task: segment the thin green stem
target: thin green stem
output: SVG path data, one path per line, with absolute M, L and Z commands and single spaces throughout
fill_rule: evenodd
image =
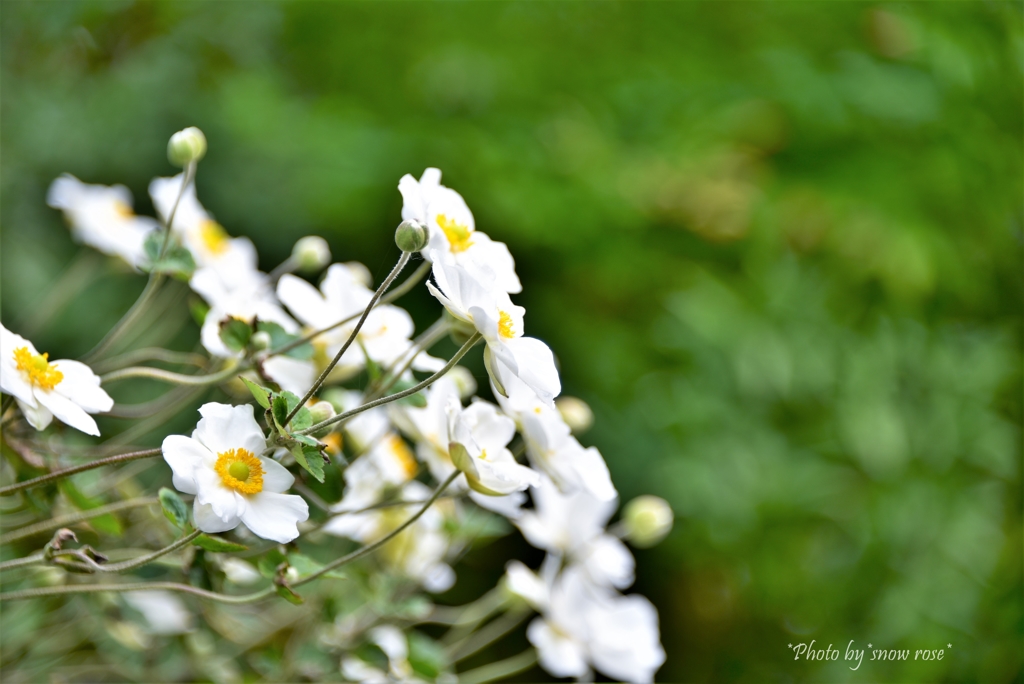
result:
M 86 557 L 81 560 L 86 561 L 82 563 L 60 559 L 61 552 L 56 553 L 53 560 L 54 564 L 72 569 L 103 573 L 120 573 L 143 566 L 161 557 L 190 544 L 195 539 L 202 534 L 201 530 L 196 530 L 167 546 L 151 553 L 118 563 L 106 564 L 100 564 Z
M 73 594 L 162 590 L 181 592 L 222 603 L 235 604 L 244 604 L 260 600 L 273 594 L 276 590 L 272 586 L 253 593 L 234 596 L 205 590 L 180 583 L 166 582 L 134 582 L 117 584 L 85 584 L 35 588 L 4 593 L 0 593 L 0 601 L 19 600 Z
M 161 369 L 142 366 L 131 367 L 113 371 L 101 376 L 101 383 L 105 384 L 119 380 L 142 377 L 179 385 L 198 386 L 218 384 L 245 370 L 246 364 L 230 365 L 229 367 L 208 375 L 192 375 L 177 373 Z
M 449 650 L 449 656 L 452 662 L 457 662 L 473 655 L 506 635 L 513 630 L 527 618 L 533 612 L 528 609 L 522 608 L 511 611 L 489 623 L 477 632 L 462 642 L 453 646 Z
M 425 501 L 420 509 L 398 527 L 379 540 L 350 553 L 324 566 L 315 572 L 294 582 L 291 586 L 297 587 L 312 581 L 331 571 L 366 555 L 385 545 L 421 517 L 426 511 L 441 495 L 444 491 L 461 473 L 456 470 L 443 482 L 437 487 L 431 496 Z
M 383 295 L 391 284 L 408 262 L 411 256 L 410 252 L 403 252 L 395 266 L 374 294 L 346 341 L 332 360 L 305 394 L 285 418 L 283 425 L 287 425 L 315 393 L 326 380 L 357 336 L 362 326 L 376 303 Z
M 197 161 L 192 161 L 184 168 L 182 182 L 179 191 L 166 222 L 166 229 L 163 243 L 158 258 L 163 258 L 169 246 L 175 216 L 182 198 L 190 182 L 194 181 L 197 167 Z
M 41 554 L 34 554 L 34 555 L 21 558 L 15 559 L 0 563 L 0 571 L 12 569 L 19 567 L 29 566 L 37 564 L 44 560 L 44 556 Z
M 521 673 L 533 667 L 538 661 L 537 653 L 534 648 L 530 648 L 515 656 L 467 671 L 458 675 L 458 684 L 482 684 L 495 681 Z
M 131 461 L 154 456 L 161 454 L 161 448 L 156 448 L 122 454 L 98 460 L 88 463 L 56 471 L 28 480 L 3 487 L 0 487 L 0 495 L 6 495 L 37 486 L 68 476 L 103 466 Z
M 428 387 L 451 370 L 466 353 L 483 337 L 478 331 L 462 346 L 443 368 L 411 388 L 371 401 L 300 431 L 294 434 L 305 435 L 316 432 L 330 425 L 343 421 L 372 408 L 398 400 L 416 393 Z
M 98 373 L 106 372 L 148 361 L 156 361 L 174 364 L 201 367 L 205 365 L 207 360 L 204 356 L 190 352 L 177 352 L 155 347 L 134 350 L 93 365 L 92 370 Z
M 154 496 L 117 502 L 84 511 L 57 517 L 17 529 L 0 536 L 0 544 L 5 544 L 43 532 L 80 523 L 104 515 L 134 508 L 159 504 L 159 499 Z
M 263 358 L 267 358 L 285 353 L 311 341 L 321 335 L 337 328 L 358 318 L 362 314 L 354 314 L 342 320 L 323 328 L 311 332 L 300 338 L 267 352 Z M 397 299 L 413 289 L 416 284 L 430 271 L 431 266 L 430 262 L 425 262 L 400 285 L 389 292 L 378 301 L 376 306 L 387 304 Z

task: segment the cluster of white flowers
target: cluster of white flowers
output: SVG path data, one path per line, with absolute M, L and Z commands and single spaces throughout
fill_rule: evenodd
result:
M 619 499 L 600 451 L 582 446 L 571 429 L 593 419 L 584 403 L 569 397 L 555 404 L 562 387 L 553 354 L 544 342 L 524 335 L 524 309 L 510 300 L 523 289 L 507 246 L 476 230 L 473 215 L 460 194 L 440 184 L 441 172 L 430 167 L 417 180 L 408 174 L 399 181 L 405 224 L 425 233 L 415 246 L 431 266 L 430 292 L 451 316 L 438 322 L 460 340 L 482 340 L 489 382 L 497 405 L 472 395 L 477 385 L 466 370 L 455 365 L 411 401 L 392 401 L 317 431 L 296 429 L 286 423 L 303 407 L 290 404 L 284 421 L 268 408 L 267 430 L 258 422 L 251 405 L 204 404 L 193 435 L 165 437 L 162 450 L 177 490 L 193 496 L 193 523 L 202 532 L 219 533 L 243 525 L 256 536 L 286 544 L 298 538 L 310 513 L 303 496 L 287 493 L 295 483 L 294 440 L 313 441 L 343 468 L 344 495 L 318 529 L 369 545 L 386 537 L 419 511 L 434 490 L 423 481 L 450 482 L 445 494 L 380 551 L 380 561 L 392 571 L 436 593 L 455 583 L 450 521 L 460 519 L 468 500 L 511 521 L 531 544 L 549 554 L 537 574 L 517 561 L 509 564 L 504 586 L 540 613 L 527 632 L 543 667 L 554 676 L 590 677 L 593 668 L 613 678 L 649 682 L 666 657 L 659 642 L 657 612 L 645 597 L 619 594 L 634 582 L 634 558 L 621 539 L 631 537 L 627 521 L 607 531 Z M 318 287 L 288 271 L 311 272 L 327 266 L 331 256 L 321 238 L 303 238 L 288 262 L 269 274 L 259 271 L 256 248 L 248 238 L 231 236 L 198 202 L 192 163 L 180 176 L 154 179 L 148 189 L 161 221 L 134 215 L 126 188 L 88 185 L 66 174 L 52 183 L 48 204 L 64 211 L 76 238 L 141 270 L 151 269 L 155 254 L 147 239 L 184 247 L 194 263 L 188 285 L 210 306 L 201 325 L 201 342 L 211 356 L 258 385 L 271 385 L 272 400 L 317 389 L 306 425 L 388 395 L 379 375 L 404 388 L 419 382 L 414 373 L 437 373 L 447 365 L 416 338 L 412 316 L 394 304 L 380 302 L 369 311 L 354 340 L 334 363 L 375 294 L 368 269 L 356 263 L 331 263 Z M 2 329 L 2 390 L 15 397 L 29 424 L 42 431 L 54 415 L 70 426 L 97 436 L 91 413 L 109 411 L 113 403 L 87 365 L 73 361 L 50 361 L 23 338 Z M 394 625 L 378 625 L 365 636 L 389 656 L 390 675 L 353 656 L 344 657 L 343 674 L 362 681 L 411 681 L 405 639 Z M 172 158 L 197 159 L 184 138 L 172 143 Z M 663 536 L 672 521 L 662 511 L 645 538 Z M 363 390 L 344 386 L 365 371 L 377 385 Z M 282 338 L 306 349 L 306 353 L 276 353 Z M 238 345 L 224 331 L 240 323 L 246 332 Z

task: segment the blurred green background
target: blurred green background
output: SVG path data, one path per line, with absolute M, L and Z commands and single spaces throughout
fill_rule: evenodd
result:
M 397 256 L 391 237 L 400 212 L 399 176 L 437 165 L 474 210 L 478 228 L 509 244 L 525 287 L 527 333 L 547 340 L 559 356 L 565 391 L 593 404 L 598 424 L 582 441 L 601 447 L 624 501 L 644 492 L 664 496 L 679 514 L 673 534 L 659 547 L 638 553 L 638 590 L 657 604 L 668 661 L 657 676 L 664 681 L 1021 681 L 1022 606 L 1021 369 L 1024 24 L 1020 3 L 639 3 L 5 2 L 0 7 L 2 304 L 4 324 L 25 333 L 51 284 L 77 252 L 58 213 L 44 206 L 48 183 L 64 171 L 93 183 L 128 184 L 141 214 L 153 211 L 145 190 L 151 177 L 173 173 L 164 156 L 168 135 L 189 124 L 203 128 L 211 145 L 199 173 L 199 197 L 230 233 L 254 239 L 266 270 L 280 262 L 303 234 L 323 234 L 339 261 L 362 260 L 380 280 Z M 143 281 L 108 264 L 107 279 L 91 285 L 33 338 L 56 358 L 84 353 L 133 300 Z M 795 663 L 786 644 L 812 640 L 821 644 L 938 649 L 952 643 L 943 661 L 898 663 Z M 466 559 L 459 576 L 483 590 L 524 543 L 512 538 Z M 439 307 L 424 291 L 402 300 L 422 326 Z M 182 349 L 198 338 L 194 325 L 180 326 Z

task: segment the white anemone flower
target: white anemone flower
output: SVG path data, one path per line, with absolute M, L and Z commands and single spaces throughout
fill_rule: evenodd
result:
M 431 261 L 459 264 L 478 277 L 483 277 L 486 270 L 496 279 L 496 286 L 508 293 L 521 293 L 522 287 L 515 270 L 514 260 L 505 243 L 492 241 L 485 233 L 476 230 L 473 215 L 459 193 L 440 184 L 441 170 L 427 167 L 419 181 L 407 174 L 401 178 L 398 188 L 403 198 L 402 220 L 416 219 L 428 227 L 429 239 L 423 254 Z
M 358 264 L 332 264 L 318 289 L 299 277 L 288 274 L 283 275 L 277 284 L 277 297 L 309 331 L 328 327 L 350 318 L 349 322 L 320 335 L 313 340 L 316 363 L 324 368 L 349 338 L 360 315 L 373 297 L 373 292 L 366 285 Z M 350 377 L 365 367 L 367 357 L 382 366 L 391 366 L 408 354 L 413 346 L 410 338 L 415 330 L 412 318 L 405 310 L 393 305 L 380 305 L 375 307 L 367 317 L 356 339 L 342 357 L 332 373 L 332 378 L 341 380 Z M 432 372 L 444 367 L 444 362 L 420 351 L 412 360 L 411 369 Z
M 463 267 L 435 262 L 432 269 L 436 285 L 427 282 L 428 289 L 455 318 L 474 326 L 487 343 L 484 358 L 490 377 L 501 395 L 506 393 L 502 389 L 516 378 L 533 391 L 541 401 L 550 405 L 562 389 L 551 349 L 540 340 L 523 336 L 523 318 L 525 309 L 512 303 L 507 293 L 493 286 L 492 282 L 478 280 Z
M 482 494 L 492 496 L 502 496 L 522 491 L 540 481 L 537 473 L 529 468 L 519 464 L 507 447 L 515 433 L 515 422 L 500 413 L 496 407 L 479 399 L 464 410 L 457 399 L 449 400 L 447 411 L 449 422 L 449 452 L 453 463 L 464 474 L 471 489 Z
M 94 419 L 89 414 L 111 411 L 114 401 L 100 386 L 101 380 L 86 364 L 71 360 L 49 361 L 48 353 L 40 354 L 31 342 L 0 325 L 0 388 L 5 393 L 15 397 L 23 415 L 36 430 L 44 430 L 55 416 L 62 422 L 89 435 L 96 436 L 100 434 Z
M 119 257 L 137 270 L 146 260 L 144 244 L 150 233 L 159 228 L 159 223 L 153 218 L 136 215 L 132 208 L 132 196 L 130 191 L 122 185 L 108 186 L 87 184 L 68 174 L 64 174 L 52 182 L 47 194 L 47 204 L 51 207 L 62 210 L 71 228 L 74 238 L 106 254 Z
M 265 436 L 254 418 L 251 405 L 233 406 L 208 402 L 199 409 L 202 418 L 190 437 L 172 435 L 165 438 L 162 447 L 164 458 L 173 471 L 173 484 L 179 491 L 195 495 L 193 513 L 196 526 L 204 532 L 215 533 L 234 529 L 241 522 L 255 535 L 281 543 L 290 542 L 298 536 L 297 524 L 308 519 L 308 506 L 300 496 L 285 494 L 295 481 L 293 475 L 279 463 L 261 455 L 266 446 Z
M 199 268 L 212 267 L 229 273 L 246 268 L 256 269 L 257 255 L 254 244 L 247 238 L 231 238 L 222 226 L 214 220 L 197 199 L 194 180 L 181 192 L 183 174 L 168 178 L 154 178 L 149 185 L 149 194 L 158 213 L 165 222 L 170 218 L 170 213 L 174 210 L 174 222 L 171 228 L 190 252 Z M 173 209 L 177 200 L 177 210 Z M 182 198 L 178 202 L 179 192 Z

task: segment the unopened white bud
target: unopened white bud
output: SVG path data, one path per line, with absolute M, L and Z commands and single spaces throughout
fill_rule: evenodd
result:
M 461 398 L 465 400 L 473 396 L 476 392 L 478 385 L 471 371 L 462 366 L 454 366 L 446 375 L 455 385 Z
M 250 345 L 254 350 L 261 351 L 269 349 L 272 343 L 271 335 L 265 331 L 257 331 L 250 337 Z
M 629 502 L 624 509 L 622 519 L 622 524 L 625 530 L 625 538 L 636 547 L 643 548 L 654 546 L 667 536 L 673 526 L 673 513 L 668 503 L 663 499 L 650 495 L 642 495 Z
M 188 127 L 172 135 L 169 141 L 167 152 L 169 161 L 176 166 L 185 167 L 202 159 L 207 151 L 207 142 L 205 136 L 201 130 L 195 127 Z
M 396 229 L 395 238 L 396 245 L 404 252 L 418 252 L 426 246 L 428 237 L 427 229 L 422 223 L 414 219 L 402 221 Z
M 555 405 L 565 422 L 574 434 L 580 434 L 586 431 L 593 425 L 594 419 L 593 413 L 588 404 L 582 400 L 578 398 L 570 396 L 564 396 L 559 398 L 555 401 Z
M 318 236 L 308 236 L 300 239 L 295 243 L 292 253 L 292 258 L 301 272 L 317 272 L 330 262 L 331 252 L 326 240 Z

